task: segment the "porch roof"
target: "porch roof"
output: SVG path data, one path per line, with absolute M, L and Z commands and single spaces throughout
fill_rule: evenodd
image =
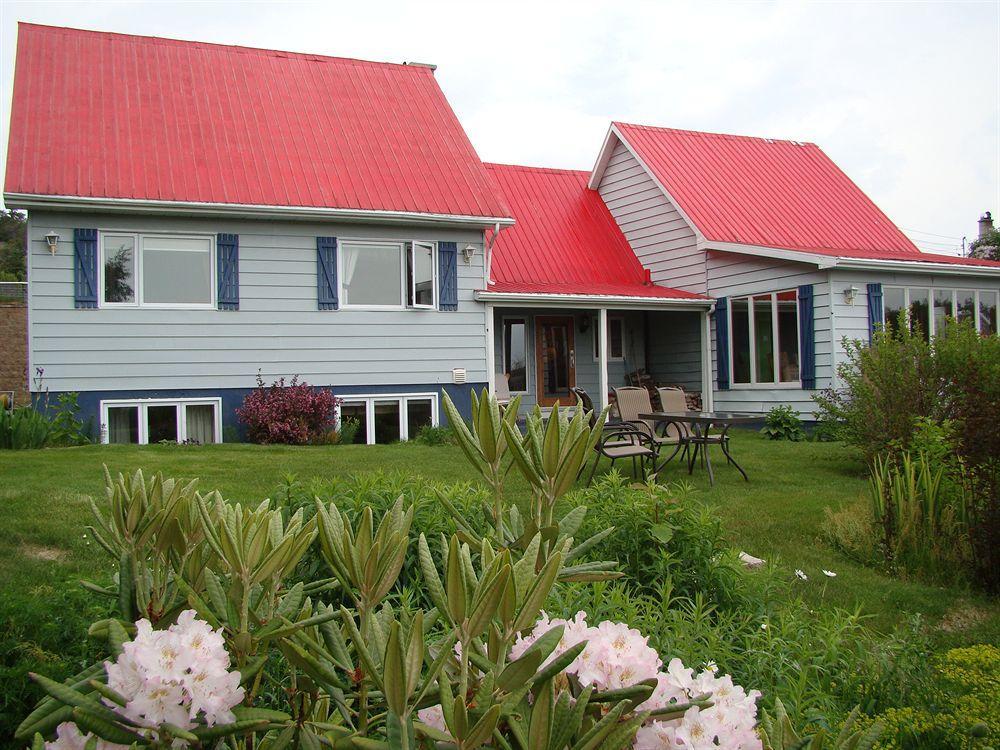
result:
M 706 296 L 653 284 L 599 194 L 587 187 L 589 172 L 494 164 L 485 164 L 512 212 L 516 223 L 500 232 L 495 238 L 488 286 L 482 296 L 513 295 L 626 300 L 631 299 L 658 303 L 678 301 L 710 301 Z

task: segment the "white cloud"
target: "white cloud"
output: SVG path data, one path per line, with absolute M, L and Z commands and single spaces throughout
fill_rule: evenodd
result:
M 481 156 L 486 160 L 589 169 L 611 119 L 679 127 L 816 141 L 902 227 L 956 237 L 974 235 L 978 213 L 1000 208 L 1000 4 L 975 2 L 845 3 L 590 3 L 586 2 L 476 3 L 305 3 L 243 2 L 69 3 L 0 1 L 0 135 L 5 144 L 17 20 L 394 61 L 413 60 L 438 63 L 438 78 Z

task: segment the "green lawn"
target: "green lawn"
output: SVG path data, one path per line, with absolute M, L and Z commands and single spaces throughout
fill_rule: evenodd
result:
M 229 500 L 256 501 L 277 491 L 285 474 L 294 474 L 300 482 L 347 473 L 376 470 L 408 472 L 447 482 L 472 481 L 475 477 L 457 447 L 402 444 L 386 446 L 264 447 L 247 445 L 118 447 L 100 446 L 0 453 L 0 573 L 8 602 L 25 597 L 41 608 L 81 576 L 94 574 L 103 561 L 83 537 L 82 525 L 90 521 L 86 496 L 102 492 L 102 462 L 114 472 L 142 469 L 180 477 L 200 477 L 202 489 L 218 488 Z M 748 484 L 730 467 L 717 464 L 716 485 L 710 488 L 705 473 L 698 468 L 690 479 L 703 499 L 718 507 L 733 545 L 754 555 L 778 562 L 789 576 L 799 567 L 810 577 L 792 587 L 808 601 L 862 609 L 877 628 L 888 629 L 911 613 L 921 613 L 941 646 L 1000 641 L 1000 603 L 966 592 L 895 579 L 847 560 L 824 542 L 820 533 L 825 508 L 866 501 L 863 467 L 849 448 L 836 443 L 772 443 L 745 430 L 734 436 L 734 452 L 752 478 Z M 689 479 L 676 461 L 661 475 L 664 480 Z M 525 492 L 523 481 L 512 472 L 510 492 Z M 13 611 L 0 603 L 0 613 L 6 626 Z M 826 579 L 823 568 L 838 573 L 836 578 Z M 26 637 L 33 629 L 21 623 Z M 37 643 L 42 650 L 53 644 Z

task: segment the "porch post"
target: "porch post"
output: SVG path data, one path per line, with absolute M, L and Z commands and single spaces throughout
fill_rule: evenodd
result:
M 607 312 L 607 308 L 599 308 L 598 325 L 599 376 L 599 408 L 603 410 L 608 404 L 608 398 L 609 382 L 607 358 L 608 349 L 607 336 L 608 327 Z
M 710 312 L 707 310 L 701 313 L 702 319 L 701 351 L 702 357 L 702 410 L 710 412 L 714 410 L 711 344 L 711 325 Z
M 494 309 L 492 304 L 486 302 L 485 309 L 486 320 L 485 331 L 487 381 L 489 393 L 495 395 L 495 350 L 494 323 Z

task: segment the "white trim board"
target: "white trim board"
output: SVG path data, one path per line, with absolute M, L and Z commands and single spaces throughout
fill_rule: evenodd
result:
M 663 298 L 604 295 L 594 295 L 492 292 L 479 290 L 474 293 L 476 301 L 493 302 L 495 307 L 514 306 L 582 307 L 593 309 L 627 307 L 633 309 L 656 309 L 669 308 L 683 310 L 702 310 L 711 307 L 715 301 L 710 299 Z
M 129 212 L 133 213 L 214 216 L 234 216 L 248 218 L 266 217 L 309 220 L 340 220 L 346 222 L 412 224 L 422 224 L 440 226 L 462 226 L 491 227 L 496 225 L 509 226 L 515 223 L 513 218 L 396 211 L 297 206 L 282 206 L 111 198 L 13 193 L 6 192 L 3 197 L 8 208 Z

